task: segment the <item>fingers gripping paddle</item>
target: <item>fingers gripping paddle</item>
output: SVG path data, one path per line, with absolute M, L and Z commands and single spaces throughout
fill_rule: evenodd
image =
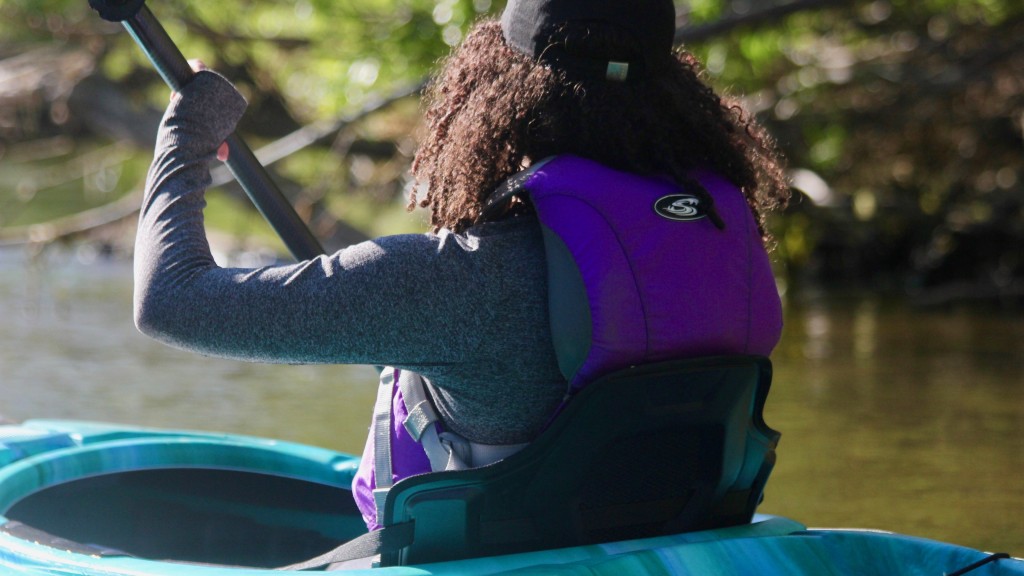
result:
M 271 179 L 250 149 L 237 134 L 233 133 L 226 140 L 230 151 L 226 164 L 256 207 L 277 233 L 294 256 L 301 260 L 311 259 L 324 253 L 321 245 Z M 178 91 L 191 80 L 195 73 L 187 61 L 142 0 L 89 0 L 89 4 L 105 20 L 122 23 L 139 45 L 168 85 L 174 91 Z

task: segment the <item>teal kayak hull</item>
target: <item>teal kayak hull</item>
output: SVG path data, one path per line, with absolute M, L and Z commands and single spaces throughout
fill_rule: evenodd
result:
M 245 436 L 139 428 L 69 421 L 35 420 L 18 425 L 0 426 L 0 573 L 30 576 L 84 575 L 245 576 L 270 573 L 272 568 L 312 557 L 366 530 L 347 493 L 358 464 L 358 457 L 311 446 Z M 599 575 L 716 575 L 949 574 L 984 561 L 967 575 L 1024 575 L 1024 560 L 1010 558 L 992 559 L 986 552 L 930 540 L 877 531 L 809 529 L 787 518 L 758 515 L 750 525 L 636 540 L 416 566 L 356 569 L 350 573 L 382 576 L 574 574 Z

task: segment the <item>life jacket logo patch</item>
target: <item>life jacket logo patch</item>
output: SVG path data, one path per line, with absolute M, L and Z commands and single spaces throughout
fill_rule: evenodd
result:
M 653 206 L 654 211 L 660 216 L 667 219 L 675 221 L 692 221 L 701 219 L 705 217 L 707 208 L 699 197 L 691 194 L 680 193 L 665 196 L 658 199 Z

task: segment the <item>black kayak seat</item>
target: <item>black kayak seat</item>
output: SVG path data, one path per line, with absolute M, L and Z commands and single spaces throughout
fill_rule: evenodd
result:
M 468 470 L 434 472 L 402 479 L 388 493 L 383 514 L 384 533 L 400 534 L 381 550 L 380 566 L 416 564 L 574 546 L 663 535 L 750 523 L 775 461 L 775 450 L 780 434 L 764 424 L 763 409 L 771 381 L 771 362 L 760 356 L 723 356 L 672 361 L 629 368 L 598 378 L 579 393 L 544 433 L 522 451 L 494 464 Z

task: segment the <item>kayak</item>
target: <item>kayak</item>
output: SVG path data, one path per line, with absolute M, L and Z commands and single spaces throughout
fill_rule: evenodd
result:
M 154 429 L 62 420 L 34 420 L 0 426 L 0 573 L 33 576 L 71 575 L 252 576 L 316 556 L 366 532 L 351 496 L 350 485 L 358 466 L 359 457 L 312 446 L 240 435 Z M 355 568 L 351 573 L 382 576 L 576 574 L 600 575 L 725 574 L 814 574 L 919 574 L 1024 575 L 1024 560 L 925 539 L 878 531 L 808 528 L 792 519 L 758 514 L 746 525 L 556 549 L 417 565 Z

